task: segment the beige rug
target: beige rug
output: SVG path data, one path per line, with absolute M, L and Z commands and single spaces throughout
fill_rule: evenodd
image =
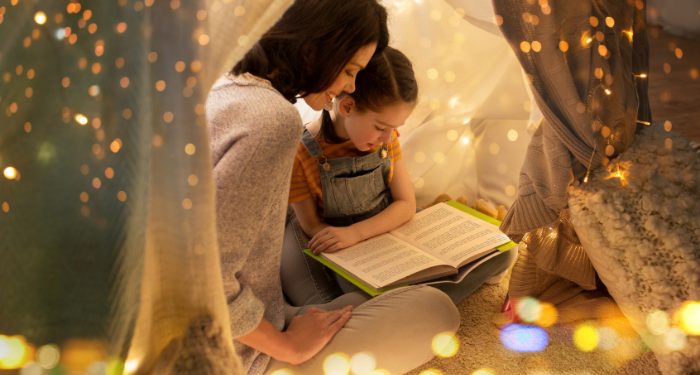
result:
M 656 360 L 652 352 L 646 349 L 627 321 L 591 321 L 598 328 L 608 327 L 599 332 L 609 333 L 601 336 L 597 349 L 587 352 L 578 349 L 574 342 L 573 337 L 577 324 L 557 324 L 545 329 L 550 338 L 547 347 L 539 353 L 521 353 L 509 350 L 500 342 L 500 331 L 491 322 L 492 316 L 499 311 L 507 291 L 509 276 L 498 285 L 484 285 L 457 306 L 461 315 L 461 325 L 457 335 L 459 342 L 459 349 L 454 356 L 447 358 L 435 358 L 426 364 L 410 372 L 409 375 L 418 375 L 428 369 L 439 370 L 436 374 L 453 375 L 469 375 L 486 368 L 496 375 L 595 375 L 604 374 L 627 375 L 656 375 L 660 374 Z M 614 329 L 615 334 L 608 334 Z

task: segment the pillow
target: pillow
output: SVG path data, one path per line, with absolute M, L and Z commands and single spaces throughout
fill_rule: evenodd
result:
M 581 242 L 600 278 L 642 339 L 656 354 L 662 374 L 686 374 L 700 372 L 700 261 L 700 157 L 689 145 L 689 141 L 676 132 L 666 131 L 662 124 L 654 124 L 637 135 L 632 146 L 606 166 L 591 172 L 588 182 L 572 186 L 569 190 L 569 204 L 573 224 Z

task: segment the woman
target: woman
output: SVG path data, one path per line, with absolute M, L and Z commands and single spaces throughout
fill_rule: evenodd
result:
M 419 355 L 402 347 L 401 352 L 414 358 L 401 358 L 390 355 L 378 359 L 378 365 L 406 371 L 430 359 L 430 337 L 441 331 L 456 331 L 459 315 L 447 296 L 430 288 L 405 288 L 382 299 L 377 298 L 352 312 L 353 308 L 367 300 L 346 300 L 333 307 L 322 310 L 308 306 L 291 321 L 285 331 L 284 301 L 280 284 L 280 262 L 290 177 L 294 155 L 302 133 L 302 123 L 298 112 L 292 105 L 300 95 L 312 109 L 319 110 L 342 92 L 353 92 L 355 75 L 368 63 L 373 54 L 384 49 L 388 43 L 385 9 L 374 0 L 335 1 L 331 0 L 297 0 L 235 67 L 215 84 L 208 97 L 206 108 L 214 168 L 217 206 L 217 227 L 223 276 L 236 350 L 248 374 L 270 373 L 276 369 L 302 364 L 295 372 L 307 369 L 313 373 L 320 373 L 327 350 L 356 350 L 346 344 L 368 338 L 367 333 L 377 333 L 383 327 L 418 321 L 417 315 L 432 321 L 409 334 L 426 338 Z M 392 313 L 395 300 L 418 301 L 416 308 Z M 328 343 L 350 318 L 352 313 L 358 328 L 340 331 L 344 336 Z M 372 308 L 385 308 L 390 314 L 377 314 Z M 382 344 L 373 339 L 363 347 Z

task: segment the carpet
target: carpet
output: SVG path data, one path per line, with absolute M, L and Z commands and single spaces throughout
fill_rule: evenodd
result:
M 455 355 L 443 358 L 437 357 L 422 366 L 411 371 L 408 375 L 428 375 L 430 370 L 437 375 L 487 375 L 601 375 L 605 374 L 624 375 L 660 375 L 656 359 L 653 354 L 643 343 L 626 320 L 621 318 L 564 324 L 556 324 L 544 329 L 548 336 L 548 344 L 541 352 L 523 353 L 510 350 L 501 343 L 500 331 L 491 321 L 492 316 L 499 311 L 506 295 L 510 274 L 499 285 L 483 285 L 457 306 L 461 316 L 461 323 L 457 335 L 459 347 Z M 593 350 L 585 351 L 578 348 L 574 341 L 574 334 L 582 323 L 596 328 L 598 335 L 597 345 Z M 478 373 L 479 369 L 490 371 Z

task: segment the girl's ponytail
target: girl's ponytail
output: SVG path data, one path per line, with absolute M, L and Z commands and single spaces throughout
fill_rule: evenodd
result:
M 367 68 L 359 72 L 356 81 L 356 91 L 351 95 L 355 101 L 356 109 L 362 112 L 369 110 L 377 112 L 384 107 L 402 103 L 416 103 L 418 96 L 418 88 L 412 64 L 408 58 L 400 51 L 388 46 L 383 52 L 374 56 L 368 64 Z

